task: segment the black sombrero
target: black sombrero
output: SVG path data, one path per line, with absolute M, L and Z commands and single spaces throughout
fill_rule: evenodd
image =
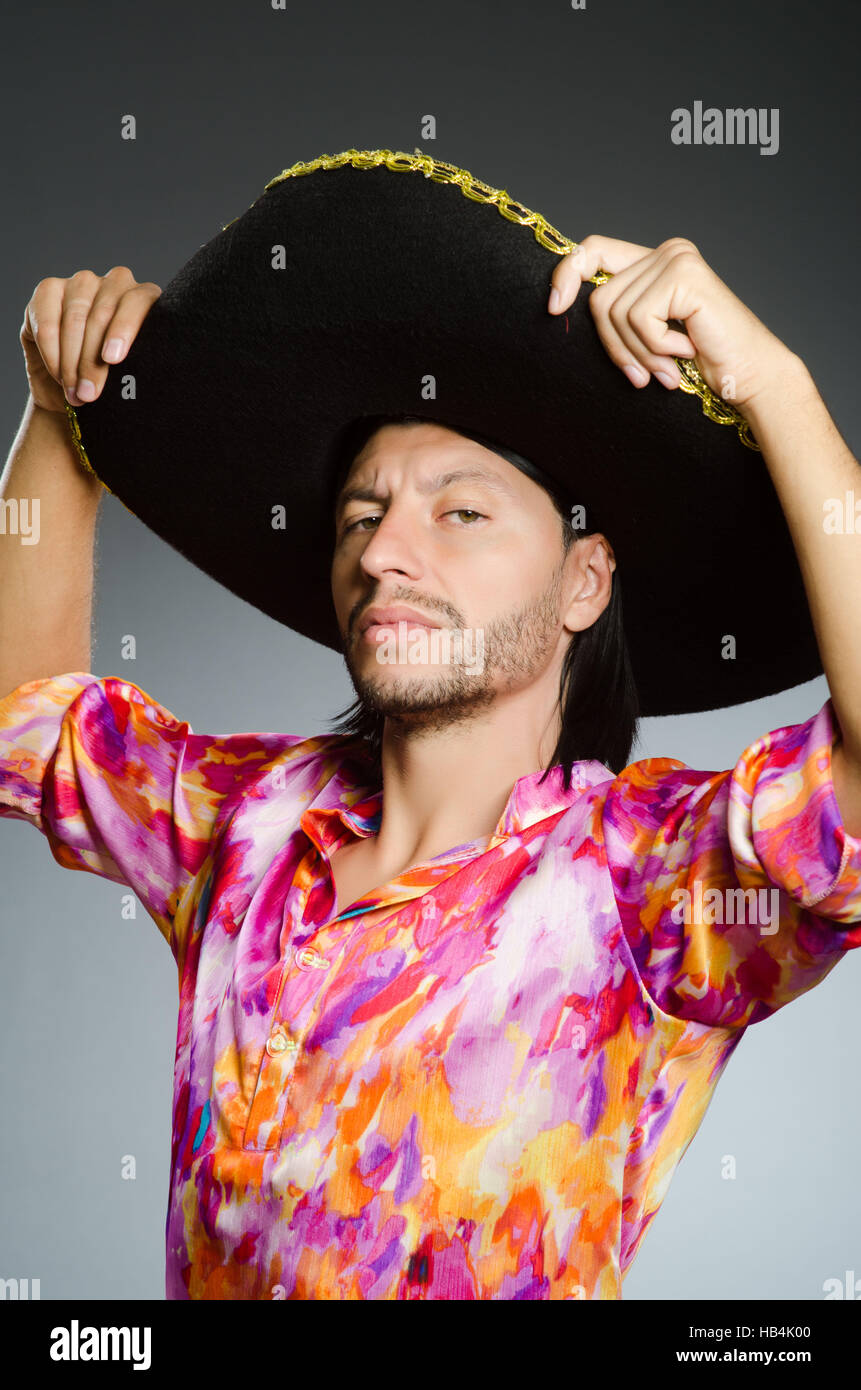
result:
M 197 250 L 155 301 L 123 363 L 112 369 L 97 401 L 66 410 L 81 459 L 135 516 L 202 570 L 265 613 L 335 650 L 342 650 L 330 590 L 333 484 L 359 417 L 409 413 L 491 440 L 523 456 L 585 510 L 588 529 L 604 531 L 614 548 L 624 597 L 625 627 L 643 716 L 716 709 L 771 694 L 822 674 L 820 659 L 792 539 L 765 464 L 744 418 L 707 388 L 693 362 L 677 359 L 684 388 L 670 393 L 654 382 L 636 391 L 608 356 L 588 309 L 591 287 L 609 278 L 603 272 L 582 286 L 568 315 L 552 316 L 546 307 L 554 265 L 576 246 L 541 217 L 463 170 L 420 153 L 351 150 L 283 170 L 248 209 Z M 735 659 L 723 659 L 728 637 L 735 640 Z

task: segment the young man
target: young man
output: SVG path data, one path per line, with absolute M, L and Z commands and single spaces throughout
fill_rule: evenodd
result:
M 132 683 L 79 670 L 24 680 L 0 703 L 0 813 L 27 819 L 47 835 L 56 860 L 133 887 L 178 961 L 179 999 L 166 1291 L 172 1298 L 427 1299 L 614 1298 L 743 1030 L 815 985 L 861 937 L 861 830 L 852 689 L 857 653 L 840 648 L 823 598 L 838 578 L 856 576 L 856 559 L 810 545 L 807 570 L 832 697 L 809 721 L 764 734 L 725 772 L 696 771 L 668 757 L 627 762 L 635 727 L 627 659 L 619 624 L 615 536 L 586 530 L 575 539 L 533 462 L 428 419 L 373 427 L 337 484 L 330 580 L 335 619 L 359 703 L 354 730 L 306 738 L 277 734 L 199 735 Z M 791 440 L 841 480 L 849 473 L 814 399 L 791 372 L 795 403 L 753 390 L 747 403 L 776 481 L 784 468 L 786 507 L 801 497 Z M 443 630 L 474 641 L 451 650 L 432 639 Z

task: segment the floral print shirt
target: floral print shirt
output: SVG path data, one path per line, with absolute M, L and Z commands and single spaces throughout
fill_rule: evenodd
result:
M 26 819 L 44 834 L 57 863 L 131 887 L 171 948 L 179 972 L 171 1179 L 166 1229 L 166 1295 L 172 1299 L 614 1299 L 743 1031 L 817 984 L 861 937 L 861 840 L 846 832 L 834 794 L 830 752 L 840 733 L 830 699 L 809 721 L 769 732 L 743 751 L 731 771 L 698 771 L 671 757 L 638 760 L 617 775 L 597 761 L 575 762 L 568 792 L 559 768 L 518 778 L 494 833 L 417 864 L 339 913 L 328 859 L 336 849 L 379 829 L 382 796 L 360 747 L 343 735 L 199 734 L 128 680 L 76 672 L 25 683 L 0 702 L 0 816 Z

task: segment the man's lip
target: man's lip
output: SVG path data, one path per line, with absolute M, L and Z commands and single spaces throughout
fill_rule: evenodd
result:
M 391 629 L 397 631 L 401 622 L 409 632 L 418 629 L 422 629 L 427 631 L 438 630 L 437 626 L 410 620 L 401 619 L 397 621 L 382 621 L 369 624 L 359 633 L 360 639 L 384 629 Z
M 403 631 L 407 634 L 413 634 L 417 631 L 431 632 L 439 630 L 437 626 L 400 619 L 398 622 L 385 622 L 373 623 L 364 628 L 358 635 L 358 642 L 375 647 L 380 639 L 380 635 L 387 632 L 392 633 L 399 638 L 401 631 L 400 622 L 404 623 Z
M 437 628 L 439 625 L 430 619 L 417 614 L 400 612 L 388 616 L 385 609 L 378 614 L 368 614 L 360 621 L 359 632 L 361 636 L 372 627 L 396 627 L 402 622 L 409 627 Z

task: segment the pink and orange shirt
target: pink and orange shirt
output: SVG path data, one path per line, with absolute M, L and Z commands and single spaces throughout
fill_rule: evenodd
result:
M 359 747 L 338 734 L 306 738 L 278 733 L 198 734 L 135 685 L 118 678 L 72 673 L 24 684 L 0 702 L 0 815 L 28 820 L 45 835 L 56 862 L 131 887 L 168 943 L 177 964 L 179 994 L 170 1193 L 166 1227 L 166 1295 L 172 1299 L 614 1299 L 743 1030 L 816 985 L 861 938 L 861 843 L 843 825 L 831 777 L 831 748 L 839 733 L 831 701 L 806 722 L 764 734 L 726 772 L 697 771 L 670 757 L 635 761 L 617 775 L 595 760 L 575 763 L 569 792 L 558 769 L 518 779 L 493 835 L 415 865 L 339 914 L 328 859 L 336 848 L 378 829 L 382 797 Z

